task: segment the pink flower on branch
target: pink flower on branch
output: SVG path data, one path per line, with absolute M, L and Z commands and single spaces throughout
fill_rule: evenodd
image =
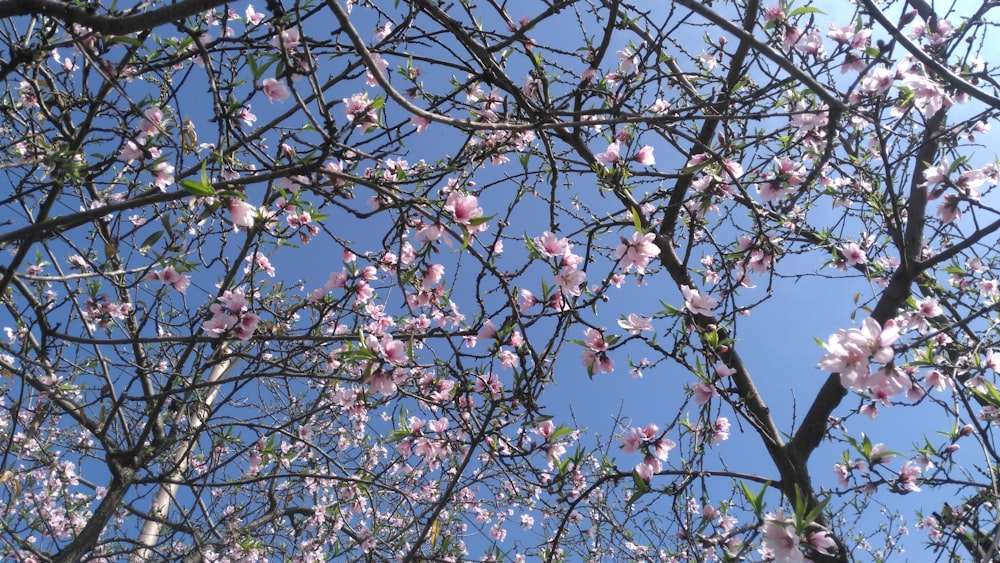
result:
M 697 314 L 709 317 L 713 315 L 712 310 L 717 306 L 718 302 L 714 297 L 701 295 L 698 290 L 692 289 L 686 285 L 682 285 L 681 290 L 685 300 L 685 308 L 693 314 Z
M 760 530 L 763 535 L 762 546 L 766 553 L 765 557 L 769 557 L 771 560 L 792 563 L 805 561 L 804 555 L 799 549 L 801 538 L 796 532 L 792 522 L 781 519 L 782 515 L 780 513 L 776 516 L 768 515 L 765 523 Z
M 951 96 L 947 96 L 942 86 L 934 81 L 911 72 L 903 78 L 903 84 L 912 90 L 914 107 L 926 117 L 930 117 L 943 108 L 952 104 Z
M 228 203 L 228 207 L 233 223 L 235 230 L 242 228 L 248 229 L 254 226 L 257 213 L 257 208 L 243 200 L 237 199 L 231 199 Z
M 263 92 L 270 102 L 278 101 L 282 102 L 288 99 L 291 94 L 287 86 L 283 83 L 273 78 L 264 78 L 261 84 L 261 91 Z
M 713 397 L 719 396 L 718 390 L 712 385 L 699 380 L 692 387 L 696 404 L 700 406 L 707 404 Z
M 641 148 L 633 157 L 632 159 L 642 165 L 651 167 L 655 165 L 655 159 L 653 155 L 654 148 L 647 145 Z
M 863 249 L 855 242 L 848 242 L 845 246 L 841 247 L 840 251 L 844 258 L 848 266 L 862 265 L 867 264 L 868 261 L 867 256 Z
M 606 151 L 595 156 L 598 161 L 605 164 L 614 164 L 618 162 L 620 158 L 620 144 L 616 141 L 611 143 L 610 143 Z
M 151 272 L 145 276 L 144 281 L 159 281 L 166 285 L 170 286 L 175 290 L 182 294 L 186 293 L 186 289 L 190 286 L 190 277 L 179 273 L 172 267 L 169 266 L 159 272 Z
M 615 255 L 621 265 L 627 273 L 633 266 L 640 274 L 645 272 L 651 258 L 658 256 L 660 251 L 654 242 L 655 238 L 655 233 L 646 233 L 634 232 L 630 241 L 622 237 L 620 245 L 616 248 Z
M 824 346 L 828 353 L 822 357 L 818 365 L 822 370 L 839 373 L 841 382 L 844 387 L 865 390 L 873 383 L 872 374 L 869 367 L 871 358 L 880 363 L 889 363 L 894 357 L 893 343 L 898 339 L 900 330 L 892 320 L 887 321 L 884 327 L 869 316 L 863 322 L 861 328 L 853 328 L 839 331 L 829 337 L 828 341 Z
M 413 115 L 410 119 L 410 123 L 415 126 L 417 132 L 420 133 L 424 132 L 428 127 L 430 123 L 429 119 L 417 115 Z
M 452 191 L 447 198 L 444 209 L 452 214 L 452 217 L 456 223 L 464 226 L 471 233 L 481 232 L 487 228 L 485 224 L 480 221 L 483 215 L 483 209 L 478 206 L 478 200 L 475 196 L 469 195 L 464 195 L 456 191 Z
M 586 284 L 586 273 L 574 267 L 567 266 L 562 269 L 560 273 L 555 275 L 555 281 L 563 292 L 575 296 L 581 296 L 585 282 Z
M 629 331 L 629 333 L 636 336 L 645 331 L 653 331 L 652 321 L 649 317 L 645 317 L 630 313 L 626 319 L 621 319 L 617 321 L 619 326 Z

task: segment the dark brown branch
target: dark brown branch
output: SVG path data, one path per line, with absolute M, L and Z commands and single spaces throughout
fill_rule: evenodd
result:
M 103 34 L 114 35 L 125 35 L 176 22 L 226 4 L 219 0 L 184 0 L 167 4 L 160 8 L 140 13 L 125 15 L 110 15 L 94 13 L 79 7 L 74 3 L 52 0 L 9 0 L 0 3 L 0 18 L 35 15 L 42 15 L 57 19 L 69 24 L 77 24 Z

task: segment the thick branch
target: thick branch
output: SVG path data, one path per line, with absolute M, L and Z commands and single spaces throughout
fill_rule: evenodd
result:
M 77 24 L 103 34 L 114 35 L 124 35 L 154 28 L 161 25 L 174 23 L 225 4 L 219 0 L 184 0 L 167 4 L 160 8 L 141 13 L 126 15 L 105 15 L 91 12 L 73 3 L 56 0 L 9 0 L 0 3 L 0 18 L 9 18 L 19 16 L 42 15 L 57 19 L 69 24 Z

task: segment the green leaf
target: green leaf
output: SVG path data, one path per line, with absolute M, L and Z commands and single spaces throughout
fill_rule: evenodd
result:
M 165 232 L 161 230 L 157 230 L 145 239 L 139 246 L 139 252 L 144 255 L 149 249 L 155 243 L 161 238 L 164 233 Z
M 143 47 L 144 44 L 137 38 L 123 35 L 118 35 L 114 36 L 104 36 L 105 41 L 112 44 L 115 43 L 126 43 L 134 47 L 139 48 Z
M 642 232 L 642 224 L 641 217 L 639 211 L 636 207 L 632 207 L 631 211 L 636 232 Z
M 637 470 L 633 470 L 632 476 L 633 476 L 634 491 L 628 500 L 626 506 L 630 506 L 637 500 L 644 495 L 650 492 L 651 490 L 648 484 L 642 479 Z
M 712 161 L 708 161 L 683 168 L 680 170 L 680 174 L 683 175 L 693 174 L 703 169 L 709 165 Z
M 216 191 L 214 189 L 210 184 L 206 184 L 189 179 L 187 180 L 182 180 L 180 184 L 183 189 L 193 195 L 200 197 L 213 197 L 217 195 Z
M 476 217 L 469 220 L 470 225 L 474 226 L 478 226 L 488 222 L 493 219 L 497 215 L 490 215 L 492 216 L 480 217 Z
M 704 333 L 704 337 L 705 341 L 710 347 L 714 349 L 718 347 L 719 341 L 718 333 L 715 330 L 710 332 Z
M 410 436 L 411 432 L 407 429 L 397 429 L 390 432 L 386 439 L 387 443 L 395 443 L 400 441 Z
M 826 15 L 823 11 L 818 8 L 811 6 L 802 6 L 804 7 L 797 8 L 788 13 L 786 19 L 791 19 L 797 16 L 810 13 L 817 13 L 822 15 Z
M 541 255 L 541 254 L 530 237 L 525 233 L 524 238 L 530 257 L 537 257 Z
M 574 429 L 567 427 L 563 425 L 559 425 L 553 432 L 549 437 L 547 441 L 554 442 L 564 436 L 571 435 L 574 431 Z
M 763 513 L 765 506 L 763 497 L 771 482 L 769 482 L 761 489 L 759 493 L 754 494 L 745 483 L 740 482 L 740 484 L 747 499 L 750 502 L 754 509 L 755 514 L 759 515 Z

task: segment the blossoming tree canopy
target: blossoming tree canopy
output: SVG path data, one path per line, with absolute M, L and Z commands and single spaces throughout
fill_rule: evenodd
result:
M 992 3 L 731 1 L 497 3 L 339 0 L 253 3 L 190 0 L 129 6 L 0 0 L 3 155 L 0 380 L 2 557 L 21 561 L 624 560 L 994 559 L 999 545 L 996 430 L 1000 418 L 996 185 L 1000 176 L 991 130 L 1000 110 L 996 7 Z

